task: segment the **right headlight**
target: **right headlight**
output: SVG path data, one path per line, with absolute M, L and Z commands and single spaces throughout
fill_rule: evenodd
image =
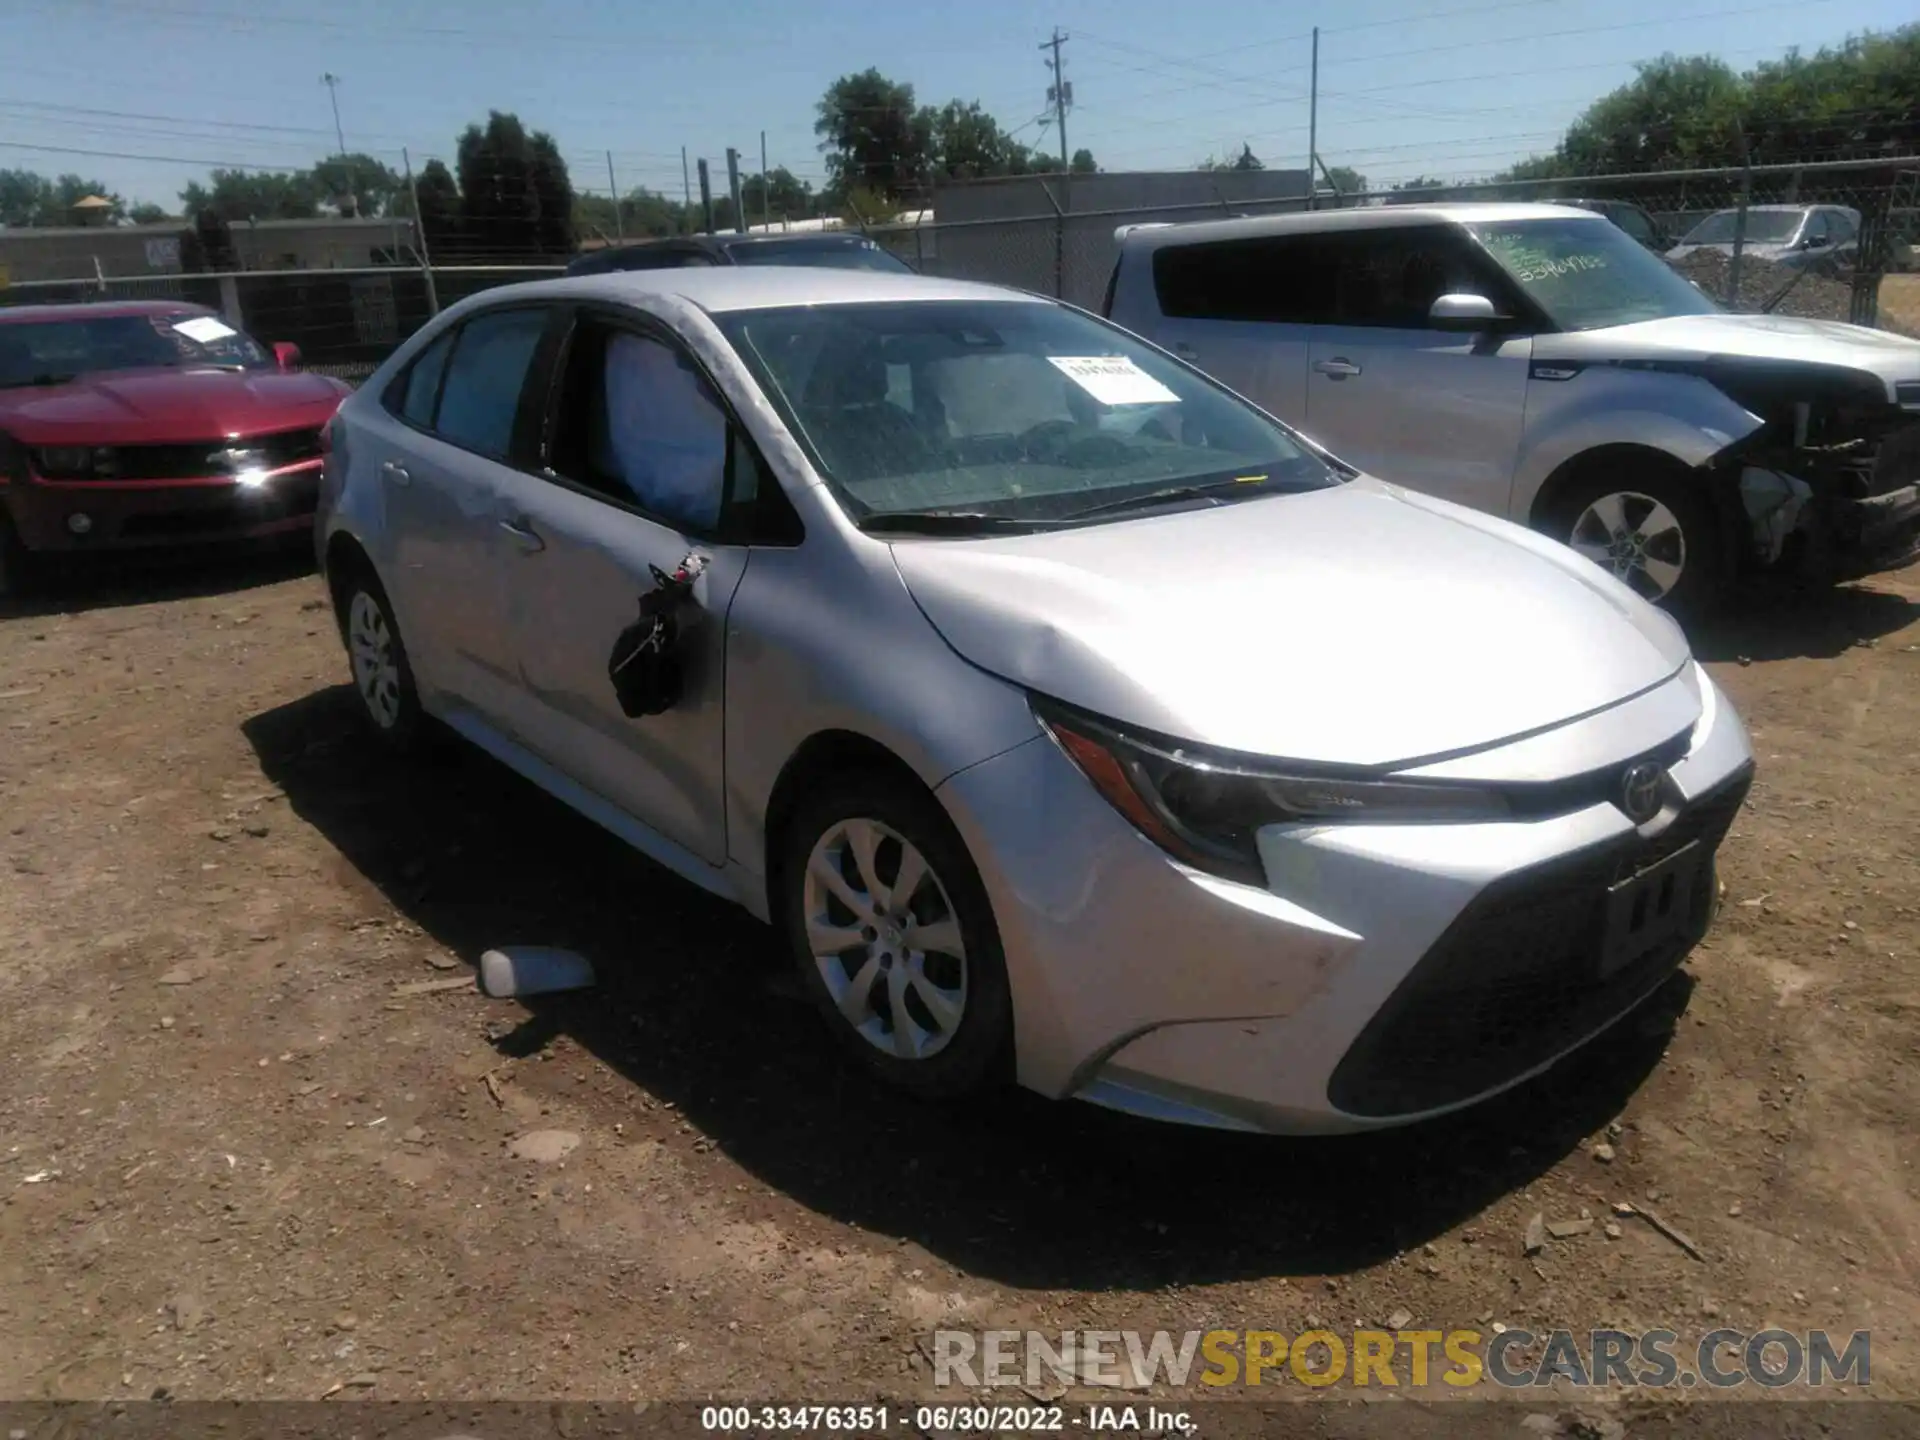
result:
M 1185 863 L 1221 876 L 1256 885 L 1266 884 L 1255 836 L 1263 826 L 1290 823 L 1468 823 L 1504 820 L 1513 813 L 1506 797 L 1482 786 L 1401 780 L 1222 754 L 1154 737 L 1131 735 L 1112 725 L 1036 697 L 1032 706 L 1040 723 L 1102 796 L 1145 836 Z

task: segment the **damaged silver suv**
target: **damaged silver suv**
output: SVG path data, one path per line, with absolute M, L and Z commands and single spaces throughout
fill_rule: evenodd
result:
M 1700 609 L 1745 570 L 1789 568 L 1814 578 L 1845 579 L 1903 564 L 1920 550 L 1920 342 L 1847 324 L 1730 313 L 1602 217 L 1566 206 L 1485 204 L 1391 207 L 1122 228 L 1105 310 L 1109 317 L 1195 364 L 1371 475 L 1532 525 L 1602 564 L 1645 596 L 1677 610 Z

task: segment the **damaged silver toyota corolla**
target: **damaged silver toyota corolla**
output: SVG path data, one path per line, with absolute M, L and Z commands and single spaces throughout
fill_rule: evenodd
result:
M 1840 580 L 1906 563 L 1920 538 L 1920 342 L 1858 326 L 1728 312 L 1601 216 L 1561 206 L 1501 204 L 1385 207 L 1123 230 L 1107 308 L 1111 318 L 1195 363 L 1368 473 L 1533 526 L 1602 564 L 1644 597 L 1683 612 L 1714 600 L 1741 572 L 1788 567 L 1802 575 Z

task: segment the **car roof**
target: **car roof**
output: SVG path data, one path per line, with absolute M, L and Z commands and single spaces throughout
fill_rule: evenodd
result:
M 38 323 L 85 319 L 123 318 L 133 316 L 161 316 L 177 314 L 215 314 L 206 307 L 179 300 L 147 300 L 35 305 L 0 307 L 0 324 L 17 323 Z
M 626 302 L 645 295 L 675 295 L 713 314 L 797 306 L 871 302 L 977 300 L 1046 303 L 1045 298 L 997 286 L 928 277 L 915 274 L 793 266 L 752 266 L 620 271 L 536 281 L 482 293 L 498 298 L 509 290 L 519 299 L 543 298 Z
M 1122 245 L 1137 241 L 1147 246 L 1295 233 L 1330 233 L 1348 230 L 1399 228 L 1422 224 L 1561 218 L 1596 224 L 1612 223 L 1591 211 L 1564 205 L 1492 201 L 1350 208 L 1183 223 L 1129 230 L 1120 237 Z

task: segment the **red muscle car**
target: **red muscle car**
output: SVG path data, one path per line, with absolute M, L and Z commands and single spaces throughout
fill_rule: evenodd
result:
M 50 553 L 142 549 L 291 535 L 310 528 L 323 461 L 322 430 L 350 388 L 336 379 L 298 371 L 299 353 L 292 345 L 263 346 L 207 309 L 176 301 L 0 308 L 0 595 L 17 586 L 35 559 Z

